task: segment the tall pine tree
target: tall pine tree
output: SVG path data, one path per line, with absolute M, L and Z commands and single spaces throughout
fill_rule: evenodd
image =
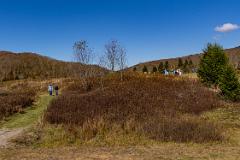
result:
M 182 68 L 183 66 L 183 62 L 181 58 L 179 58 L 178 61 L 178 68 Z
M 158 71 L 161 73 L 163 73 L 164 69 L 164 63 L 162 62 L 161 61 L 158 67 Z
M 148 72 L 148 68 L 144 65 L 143 69 L 141 70 L 145 73 L 146 72 Z
M 223 95 L 227 98 L 234 101 L 239 100 L 240 100 L 240 84 L 236 73 L 234 69 L 229 63 L 229 61 L 225 53 L 223 48 L 217 44 L 208 44 L 207 48 L 205 49 L 204 50 L 204 54 L 200 61 L 198 72 L 198 75 L 201 81 L 209 86 L 213 85 L 219 87 L 221 91 L 222 95 Z
M 200 61 L 198 72 L 197 72 L 199 77 L 202 82 L 208 85 L 217 85 L 219 84 L 221 75 L 223 75 L 223 70 L 228 64 L 228 59 L 224 52 L 223 48 L 217 44 L 208 44 L 206 49 L 203 50 L 204 53 L 203 56 Z
M 187 73 L 189 72 L 189 63 L 187 59 L 186 59 L 183 65 L 183 71 Z
M 166 61 L 164 67 L 164 69 L 169 70 L 169 63 L 170 62 Z
M 157 72 L 157 67 L 155 65 L 152 69 L 152 72 L 155 73 Z

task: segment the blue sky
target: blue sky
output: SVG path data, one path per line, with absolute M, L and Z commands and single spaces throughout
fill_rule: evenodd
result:
M 128 64 L 132 65 L 137 63 L 146 61 L 179 56 L 200 52 L 208 42 L 217 42 L 221 44 L 226 48 L 236 47 L 240 45 L 240 32 L 239 28 L 240 22 L 240 0 L 77 0 L 0 0 L 0 50 L 6 50 L 18 52 L 28 51 L 35 52 L 54 58 L 68 61 L 73 60 L 72 51 L 73 42 L 83 39 L 87 40 L 98 56 L 104 53 L 104 44 L 111 39 L 118 39 L 127 50 L 128 58 Z

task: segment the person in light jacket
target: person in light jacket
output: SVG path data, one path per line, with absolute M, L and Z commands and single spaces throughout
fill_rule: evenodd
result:
M 50 96 L 52 96 L 53 92 L 53 87 L 51 83 L 48 87 L 48 91 Z

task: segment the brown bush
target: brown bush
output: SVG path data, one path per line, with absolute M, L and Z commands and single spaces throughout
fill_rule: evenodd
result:
M 104 87 L 100 90 L 100 85 L 97 80 L 93 81 L 93 90 L 89 92 L 84 92 L 79 83 L 75 83 L 70 87 L 71 91 L 66 90 L 64 94 L 52 102 L 45 115 L 45 119 L 50 123 L 82 126 L 87 122 L 95 119 L 102 118 L 108 123 L 121 125 L 123 130 L 129 120 L 133 120 L 135 125 L 132 130 L 157 140 L 170 141 L 191 141 L 200 142 L 213 140 L 220 140 L 221 138 L 220 130 L 215 125 L 205 121 L 202 121 L 196 118 L 184 119 L 183 114 L 189 114 L 196 117 L 202 112 L 210 110 L 219 106 L 219 102 L 215 94 L 202 86 L 198 81 L 171 77 L 165 77 L 159 76 L 149 77 L 136 75 L 132 76 L 124 76 L 125 80 L 123 82 L 119 82 L 118 76 L 113 75 L 104 79 Z
M 27 89 L 19 88 L 20 89 L 15 89 L 11 91 L 5 92 L 1 94 L 0 95 L 0 120 L 13 114 L 19 112 L 21 113 L 25 107 L 30 106 L 34 101 L 36 94 L 36 90 L 31 89 Z
M 220 141 L 224 139 L 223 135 L 222 134 L 222 128 L 216 124 L 208 122 L 208 121 L 200 119 L 200 118 L 192 116 L 185 115 L 183 116 L 178 116 L 174 117 L 162 116 L 161 118 L 157 119 L 150 119 L 142 125 L 140 125 L 140 131 L 146 135 L 147 136 L 153 139 L 166 141 L 185 142 L 193 141 L 202 143 L 203 142 L 216 141 Z

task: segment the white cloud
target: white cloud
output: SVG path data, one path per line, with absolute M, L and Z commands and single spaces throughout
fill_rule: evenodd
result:
M 215 27 L 215 31 L 220 32 L 228 32 L 236 30 L 240 28 L 240 26 L 236 24 L 228 23 L 226 23 L 220 26 Z

